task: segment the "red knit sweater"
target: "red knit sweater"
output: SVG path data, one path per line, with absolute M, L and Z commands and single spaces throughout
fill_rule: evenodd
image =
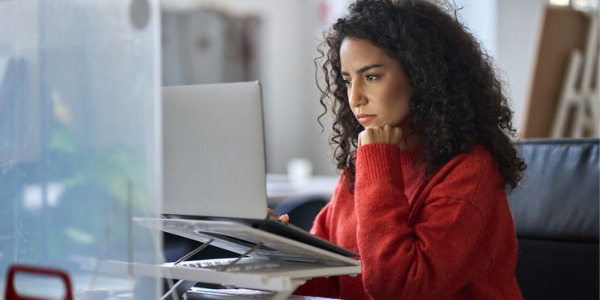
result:
M 368 144 L 360 147 L 357 152 L 356 181 L 354 194 L 350 193 L 347 181 L 342 175 L 332 199 L 317 217 L 311 232 L 358 253 L 362 264 L 362 273 L 357 277 L 344 276 L 312 279 L 297 289 L 296 294 L 348 299 L 487 299 L 523 299 L 514 275 L 517 253 L 516 235 L 501 176 L 491 155 L 483 146 L 476 146 L 471 153 L 459 155 L 450 161 L 427 182 L 423 181 L 423 168 L 416 162 L 417 151 L 400 151 L 398 146 L 386 144 Z

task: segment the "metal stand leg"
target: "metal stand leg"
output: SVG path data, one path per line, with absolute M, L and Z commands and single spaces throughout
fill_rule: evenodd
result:
M 173 294 L 175 300 L 183 299 L 183 295 L 189 288 L 193 286 L 196 282 L 183 280 L 179 280 L 178 282 L 171 286 L 171 288 L 162 296 L 160 300 L 172 299 L 168 297 Z M 209 239 L 209 240 L 190 252 L 183 256 L 175 262 L 174 261 L 173 265 L 177 265 L 182 262 L 188 259 L 202 250 L 212 243 L 215 239 Z M 168 281 L 171 285 L 172 282 L 169 278 Z

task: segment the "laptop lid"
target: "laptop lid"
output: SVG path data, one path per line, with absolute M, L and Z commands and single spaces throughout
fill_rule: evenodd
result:
M 226 83 L 162 87 L 162 155 L 163 181 L 162 214 L 201 217 L 263 219 L 267 216 L 266 171 L 263 118 L 260 82 Z

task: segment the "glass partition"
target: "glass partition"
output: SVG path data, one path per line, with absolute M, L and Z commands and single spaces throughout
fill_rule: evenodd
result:
M 130 268 L 106 271 L 99 268 L 96 260 L 155 264 L 161 260 L 161 242 L 157 232 L 148 230 L 136 224 L 135 218 L 156 216 L 160 191 L 159 163 L 160 27 L 158 0 L 113 0 L 91 1 L 56 0 L 1 0 L 0 5 L 0 206 L 0 291 L 4 296 L 8 269 L 15 264 L 62 270 L 68 274 L 72 284 L 72 292 L 76 299 L 132 299 L 156 299 L 161 286 L 154 276 L 142 277 Z M 62 286 L 37 275 L 25 274 L 15 277 L 15 286 L 20 294 L 51 296 L 67 293 Z

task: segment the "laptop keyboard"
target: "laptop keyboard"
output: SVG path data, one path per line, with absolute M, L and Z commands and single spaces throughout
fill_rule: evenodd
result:
M 193 261 L 188 261 L 177 264 L 179 265 L 174 265 L 174 267 L 198 268 L 216 270 L 232 272 L 238 272 L 251 271 L 273 269 L 280 267 L 280 265 L 278 264 L 265 261 L 266 262 L 257 262 L 256 259 L 249 258 L 247 259 L 243 259 L 232 265 L 231 265 L 236 259 L 203 260 Z

